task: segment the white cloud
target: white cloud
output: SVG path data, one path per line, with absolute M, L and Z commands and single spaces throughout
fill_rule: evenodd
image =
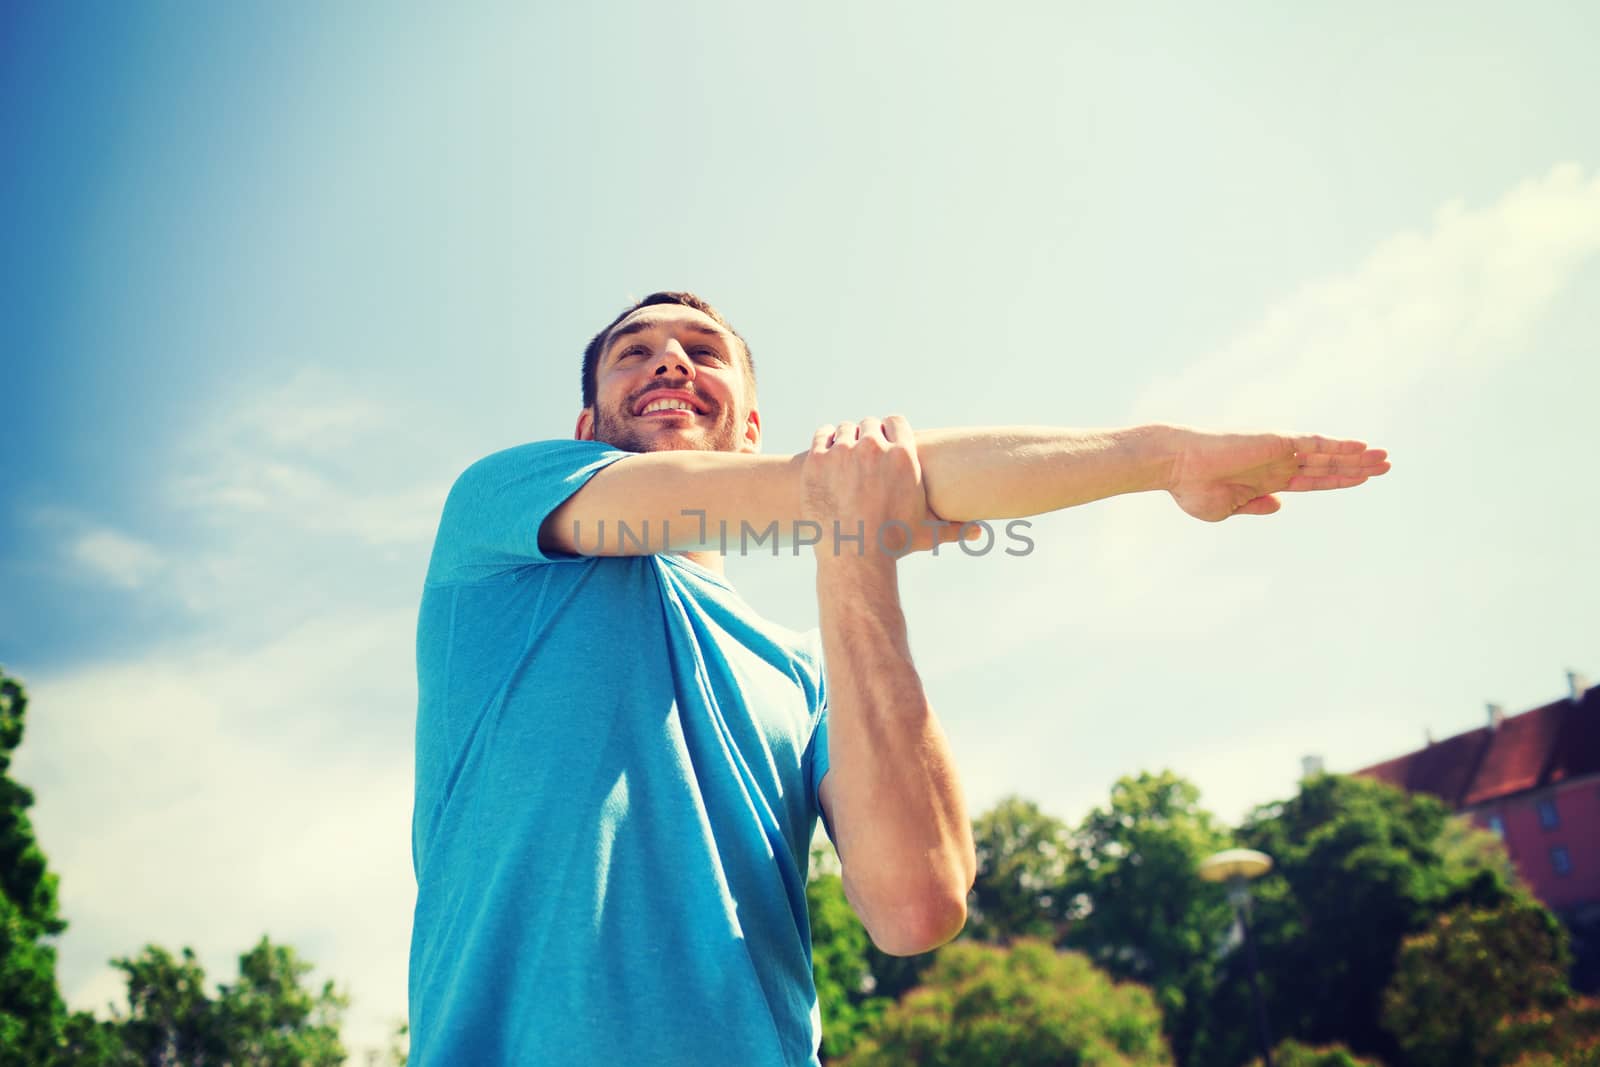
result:
M 144 586 L 166 567 L 164 555 L 149 544 L 113 530 L 101 528 L 89 530 L 77 536 L 70 544 L 70 557 L 74 563 L 124 589 L 137 589 Z
M 125 590 L 141 590 L 168 571 L 170 561 L 164 551 L 144 540 L 105 524 L 96 518 L 68 508 L 48 506 L 31 509 L 25 520 L 43 535 L 44 543 L 52 547 L 54 559 L 50 566 L 59 569 L 62 577 L 70 581 L 106 584 Z
M 449 485 L 442 478 L 395 491 L 373 491 L 361 487 L 368 482 L 360 473 L 336 481 L 312 469 L 274 459 L 236 455 L 203 472 L 179 480 L 175 494 L 182 506 L 204 518 L 209 524 L 258 523 L 265 519 L 299 532 L 352 539 L 362 545 L 376 547 L 419 545 L 431 539 Z
M 1389 238 L 1352 272 L 1312 283 L 1286 298 L 1221 350 L 1186 366 L 1182 374 L 1154 383 L 1141 397 L 1139 412 L 1146 419 L 1297 427 L 1346 422 L 1358 412 L 1364 425 L 1379 424 L 1401 394 L 1446 377 L 1472 373 L 1514 357 L 1556 297 L 1600 247 L 1600 174 L 1587 178 L 1578 166 L 1567 164 L 1520 185 L 1489 206 L 1473 210 L 1457 200 L 1440 207 L 1430 228 Z
M 323 454 L 348 446 L 371 433 L 393 425 L 393 416 L 370 398 L 355 396 L 350 386 L 339 377 L 318 367 L 303 367 L 286 383 L 233 409 L 214 430 L 220 437 L 231 438 L 242 435 L 262 440 L 277 448 Z
M 352 539 L 364 547 L 424 546 L 432 535 L 449 481 L 449 472 L 431 467 L 418 470 L 402 467 L 396 455 L 413 436 L 405 432 L 403 416 L 358 393 L 355 385 L 326 370 L 309 366 L 298 371 L 283 385 L 225 408 L 219 416 L 196 430 L 188 450 L 189 469 L 173 482 L 170 495 L 175 506 L 197 515 L 211 527 L 252 526 L 271 521 L 284 532 Z

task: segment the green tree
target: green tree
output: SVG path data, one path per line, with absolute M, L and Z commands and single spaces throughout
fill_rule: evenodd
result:
M 885 953 L 869 941 L 864 955 L 872 978 L 871 985 L 874 995 L 890 1000 L 896 1000 L 915 987 L 922 981 L 923 976 L 936 959 L 940 950 L 911 956 L 896 956 Z
M 54 1055 L 63 1007 L 56 984 L 54 950 L 43 942 L 39 925 L 28 920 L 20 908 L 6 896 L 0 894 L 0 1067 L 22 1067 L 48 1061 Z
M 1065 876 L 1071 845 L 1065 823 L 1040 811 L 1035 803 L 1014 796 L 1002 799 L 996 806 L 973 821 L 977 867 L 974 885 L 968 899 L 968 921 L 959 938 L 1002 944 L 1023 936 L 1058 940 L 1066 912 Z M 938 953 L 932 952 L 906 957 L 890 956 L 867 941 L 864 956 L 874 996 L 892 1002 L 917 986 Z
M 302 981 L 314 968 L 288 946 L 273 945 L 265 936 L 239 960 L 239 982 L 222 986 L 218 1006 L 234 1059 L 267 1067 L 337 1067 L 347 1056 L 339 1038 L 341 1020 L 350 1000 L 329 979 L 317 991 L 302 987 Z
M 1458 1067 L 1471 1064 L 1492 1067 L 1515 1058 L 1496 1030 L 1505 1016 L 1561 1009 L 1572 997 L 1565 978 L 1568 961 L 1564 930 L 1549 910 L 1529 896 L 1519 896 L 1489 910 L 1464 906 L 1438 916 L 1423 932 L 1406 937 L 1400 949 L 1395 976 L 1384 995 L 1383 1022 L 1414 1067 Z
M 875 987 L 868 961 L 869 936 L 846 899 L 840 875 L 822 872 L 808 880 L 806 895 L 812 938 L 813 975 L 823 1023 L 822 1057 L 830 1061 L 849 1053 L 865 1030 L 880 1015 L 890 1000 L 873 994 Z
M 1512 1067 L 1600 1067 L 1600 997 L 1573 998 L 1555 1011 L 1534 1010 L 1503 1020 L 1498 1031 L 1499 1046 L 1509 1059 Z
M 34 802 L 33 794 L 10 776 L 11 761 L 23 738 L 28 700 L 24 685 L 0 669 L 0 1067 L 51 1067 L 98 1067 L 122 1062 L 122 1045 L 114 1029 L 86 1012 L 68 1012 L 60 995 L 56 974 L 56 954 L 51 940 L 68 926 L 58 911 L 57 876 L 51 873 L 26 811 Z
M 1390 985 L 1402 940 L 1423 929 L 1439 914 L 1463 903 L 1490 909 L 1509 900 L 1513 890 L 1501 872 L 1458 850 L 1441 849 L 1441 837 L 1452 819 L 1444 805 L 1429 796 L 1409 794 L 1370 779 L 1322 775 L 1307 779 L 1294 799 L 1258 809 L 1239 831 L 1243 844 L 1267 853 L 1276 861 L 1273 873 L 1253 884 L 1254 924 L 1270 1017 L 1276 1033 L 1319 1044 L 1346 1043 L 1353 1051 L 1391 1062 L 1401 1060 L 1399 1045 L 1381 1023 L 1383 991 Z M 1212 1009 L 1219 1046 L 1204 1062 L 1231 1065 L 1249 1054 L 1247 982 L 1239 952 L 1227 959 L 1228 976 L 1219 983 Z
M 1495 872 L 1507 886 L 1521 885 L 1519 876 L 1502 840 L 1492 832 L 1477 827 L 1465 817 L 1455 816 L 1446 820 L 1435 842 L 1435 846 L 1446 869 L 1468 878 L 1483 870 Z
M 312 968 L 288 946 L 273 945 L 266 937 L 239 958 L 239 981 L 220 987 L 215 998 L 208 993 L 205 974 L 193 951 L 185 947 L 179 959 L 159 946 L 148 946 L 138 957 L 112 961 L 128 978 L 129 1013 L 115 1025 L 130 1062 L 153 1067 L 178 1063 L 188 1067 L 335 1067 L 346 1060 L 338 1032 L 348 1000 L 330 981 L 314 992 L 301 984 Z
M 1115 983 L 1080 954 L 1059 951 L 1045 942 L 1023 939 L 1006 948 L 959 940 L 941 950 L 920 986 L 888 1011 L 845 1062 L 851 1067 L 885 1067 L 912 1063 L 924 1067 L 1051 1067 L 1062 1064 L 1091 1064 L 1097 1067 L 1160 1067 L 1173 1063 L 1160 1032 L 1160 1015 L 1148 990 L 1130 983 Z
M 1066 879 L 1071 843 L 1066 824 L 1044 813 L 1033 802 L 1011 795 L 974 820 L 973 832 L 977 864 L 975 883 L 969 896 L 967 925 L 963 937 L 1001 945 L 1024 936 L 1056 941 L 1062 929 L 1066 906 Z
M 221 1064 L 228 1050 L 207 985 L 205 973 L 192 949 L 184 948 L 179 959 L 160 946 L 150 945 L 138 957 L 113 959 L 112 965 L 127 976 L 128 1014 L 117 1027 L 123 1046 L 134 1062 L 151 1067 L 168 1064 L 201 1065 Z
M 0 1067 L 21 1067 L 53 1062 L 63 1051 L 68 1017 L 57 986 L 55 949 L 48 940 L 67 928 L 57 909 L 57 876 L 50 872 L 26 811 L 34 804 L 33 794 L 10 776 L 11 761 L 23 738 L 28 699 L 23 685 L 0 669 Z
M 33 794 L 10 777 L 11 760 L 23 737 L 28 699 L 23 685 L 0 670 L 0 892 L 13 904 L 20 919 L 33 925 L 45 935 L 60 934 L 67 926 L 59 915 L 57 901 L 57 876 L 48 871 L 46 859 L 36 839 L 26 810 L 34 804 Z
M 1231 844 L 1230 834 L 1199 803 L 1199 789 L 1181 777 L 1166 771 L 1121 778 L 1113 787 L 1108 806 L 1091 811 L 1077 830 L 1067 889 L 1076 902 L 1079 916 L 1066 933 L 1066 944 L 1083 951 L 1115 977 L 1150 985 L 1162 1010 L 1167 1036 L 1179 1061 L 1187 1063 L 1208 1028 L 1207 1010 L 1216 978 L 1216 952 L 1233 922 L 1222 890 L 1199 879 L 1197 867 L 1202 858 Z
M 1281 1043 L 1272 1050 L 1274 1067 L 1384 1067 L 1376 1060 L 1357 1057 L 1342 1045 L 1312 1047 L 1291 1039 Z M 1263 1067 L 1263 1061 L 1258 1058 L 1250 1062 L 1249 1067 Z
M 67 1067 L 127 1067 L 130 1061 L 115 1023 L 98 1019 L 89 1012 L 74 1012 L 66 1018 L 62 1043 L 54 1063 Z

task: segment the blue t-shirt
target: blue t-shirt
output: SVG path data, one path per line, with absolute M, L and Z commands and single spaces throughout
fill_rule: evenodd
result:
M 597 442 L 549 441 L 507 449 L 473 464 L 455 483 L 445 505 L 423 592 L 417 635 L 418 703 L 413 855 L 418 887 L 409 974 L 412 1067 L 452 1064 L 815 1064 L 820 1032 L 804 888 L 820 783 L 828 767 L 821 643 L 764 621 L 715 573 L 676 555 L 601 558 L 543 554 L 536 539 L 543 520 L 600 469 L 628 454 Z

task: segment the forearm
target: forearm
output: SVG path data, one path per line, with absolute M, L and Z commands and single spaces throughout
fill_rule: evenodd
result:
M 976 869 L 968 812 L 948 743 L 927 699 L 911 658 L 892 560 L 879 556 L 819 556 L 817 585 L 829 692 L 829 794 L 835 842 L 841 857 L 847 893 L 875 941 L 887 951 L 903 954 L 924 951 L 956 935 L 965 920 L 965 899 Z
M 719 547 L 725 538 L 737 546 L 742 534 L 759 539 L 773 530 L 784 543 L 792 538 L 794 521 L 800 512 L 801 467 L 806 455 L 762 455 L 701 451 L 666 451 L 629 456 L 598 472 L 587 485 L 548 516 L 539 535 L 544 548 L 595 555 L 632 555 Z
M 997 427 L 917 431 L 916 443 L 929 510 L 942 518 L 955 521 L 1031 516 L 1125 493 L 1167 488 L 1182 431 L 1168 426 L 1151 425 L 1117 430 L 1079 430 L 1045 427 Z

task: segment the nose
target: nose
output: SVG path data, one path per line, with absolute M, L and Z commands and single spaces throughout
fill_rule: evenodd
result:
M 677 340 L 673 339 L 668 341 L 658 357 L 655 375 L 660 376 L 676 373 L 690 379 L 695 377 L 694 365 Z

